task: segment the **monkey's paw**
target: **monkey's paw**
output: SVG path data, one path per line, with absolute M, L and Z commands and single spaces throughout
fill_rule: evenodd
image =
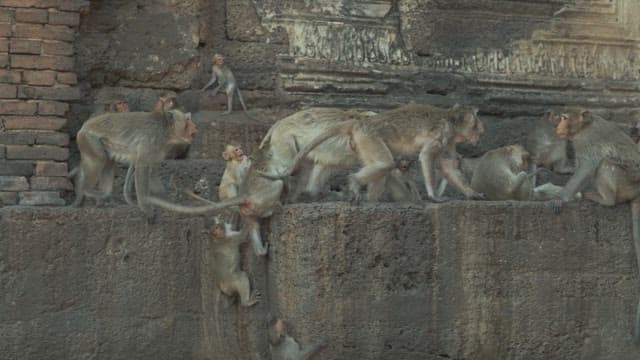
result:
M 474 192 L 467 196 L 466 196 L 468 200 L 484 200 L 486 199 L 486 195 L 483 193 Z
M 436 203 L 443 203 L 451 200 L 451 198 L 444 196 L 429 196 L 428 198 L 431 202 Z

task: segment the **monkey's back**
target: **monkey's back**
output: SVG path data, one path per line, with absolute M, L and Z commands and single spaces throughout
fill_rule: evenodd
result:
M 488 200 L 527 200 L 533 187 L 529 179 L 526 179 L 520 189 L 514 189 L 514 193 L 509 192 L 513 186 L 512 182 L 515 176 L 514 164 L 509 159 L 506 147 L 502 147 L 488 151 L 482 156 L 471 178 L 471 186 L 474 190 L 485 194 Z

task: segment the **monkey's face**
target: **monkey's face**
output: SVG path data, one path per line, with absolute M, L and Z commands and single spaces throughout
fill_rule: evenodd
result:
M 399 161 L 397 166 L 400 171 L 404 174 L 407 174 L 409 171 L 411 163 L 409 160 L 401 160 Z
M 183 113 L 178 110 L 171 110 L 167 112 L 168 116 L 173 122 L 173 133 L 170 140 L 170 143 L 179 144 L 184 144 L 186 143 L 191 144 L 193 140 L 193 136 L 196 134 L 197 130 L 196 124 L 192 122 L 191 117 L 191 113 Z
M 224 56 L 220 55 L 214 55 L 212 59 L 214 65 L 220 66 L 224 65 Z
M 477 109 L 469 109 L 465 111 L 463 120 L 455 139 L 456 143 L 463 143 L 468 142 L 474 145 L 478 143 L 481 137 L 484 132 L 484 126 L 482 122 L 477 115 Z
M 529 168 L 530 159 L 530 155 L 522 146 L 518 145 L 513 145 L 508 147 L 508 151 L 514 164 L 516 168 L 526 172 Z
M 129 112 L 129 107 L 127 102 L 126 101 L 122 101 L 117 104 L 116 105 L 116 111 L 119 112 Z
M 585 123 L 585 119 L 586 111 L 573 111 L 569 112 L 551 113 L 551 120 L 555 125 L 556 129 L 555 131 L 558 138 L 563 139 L 569 139 L 576 135 L 581 130 Z
M 210 230 L 210 236 L 214 239 L 219 239 L 223 238 L 225 234 L 225 230 L 223 226 L 219 224 L 215 224 Z
M 244 158 L 244 154 L 242 148 L 238 146 L 234 148 L 234 153 L 235 159 L 239 161 L 243 159 Z

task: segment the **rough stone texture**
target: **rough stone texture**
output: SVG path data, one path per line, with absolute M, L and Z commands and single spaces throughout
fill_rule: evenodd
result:
M 197 355 L 197 345 L 201 338 L 200 277 L 198 268 L 201 260 L 198 229 L 203 227 L 199 218 L 177 218 L 172 215 L 161 215 L 156 225 L 148 225 L 140 211 L 132 207 L 104 209 L 88 208 L 79 209 L 15 207 L 0 210 L 0 287 L 3 297 L 0 307 L 0 351 L 3 359 L 132 359 L 206 359 Z

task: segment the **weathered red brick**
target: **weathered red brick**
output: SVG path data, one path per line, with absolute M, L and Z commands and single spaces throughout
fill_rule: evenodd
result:
M 18 193 L 16 192 L 0 192 L 0 206 L 5 205 L 3 206 L 12 205 L 16 205 L 18 202 Z
M 0 23 L 0 37 L 10 37 L 12 34 L 12 27 L 10 23 Z
M 15 10 L 13 9 L 4 8 L 0 8 L 0 23 L 11 23 L 13 18 L 14 18 Z
M 79 13 L 75 12 L 55 11 L 49 11 L 49 24 L 56 25 L 64 25 L 74 27 L 79 25 L 80 19 Z
M 0 100 L 0 115 L 35 115 L 39 106 L 34 102 L 30 102 L 11 100 Z
M 38 114 L 45 115 L 58 115 L 62 116 L 66 114 L 69 109 L 69 105 L 63 102 L 49 101 L 38 101 Z
M 15 54 L 40 54 L 42 47 L 42 42 L 38 40 L 14 39 L 12 39 L 10 43 L 10 53 Z
M 43 44 L 43 51 L 45 55 L 53 55 L 70 56 L 74 54 L 73 45 L 69 43 L 57 41 L 45 41 Z
M 73 85 L 77 84 L 77 77 L 75 73 L 72 73 L 69 72 L 65 73 L 58 73 L 57 76 L 57 80 L 60 84 Z
M 16 85 L 2 84 L 0 84 L 0 98 L 16 98 L 17 94 L 17 89 Z
M 18 87 L 18 98 L 25 99 L 34 99 L 57 100 L 78 100 L 81 96 L 80 88 L 75 87 L 44 87 L 24 86 L 22 85 Z
M 36 177 L 31 177 L 30 181 L 32 190 L 73 190 L 73 187 L 69 179 L 65 177 L 42 177 L 34 176 Z
M 0 83 L 16 83 L 16 84 L 21 82 L 21 73 L 20 71 L 0 69 Z
M 25 176 L 0 176 L 0 191 L 20 191 L 29 190 L 29 185 Z
M 35 23 L 43 24 L 48 22 L 48 11 L 41 9 L 16 9 L 15 16 L 16 22 Z
M 56 56 L 46 56 L 24 55 L 11 55 L 11 62 L 12 68 L 33 69 L 46 69 L 64 71 L 72 71 L 74 67 L 74 62 L 72 57 Z
M 37 132 L 19 131 L 6 131 L 1 133 L 0 134 L 0 143 L 6 145 L 31 145 L 35 144 Z
M 69 146 L 69 135 L 65 133 L 55 132 L 39 132 L 36 137 L 36 144 L 41 145 Z
M 66 125 L 67 119 L 58 117 L 36 116 L 3 116 L 2 119 L 6 130 L 27 130 L 31 129 L 38 130 L 59 130 Z
M 19 193 L 19 204 L 22 205 L 32 206 L 37 205 L 50 205 L 61 206 L 65 205 L 65 201 L 60 197 L 60 193 L 56 191 L 27 191 Z
M 52 71 L 23 71 L 23 78 L 26 83 L 30 85 L 41 85 L 50 86 L 55 84 L 56 73 Z
M 67 163 L 61 162 L 37 161 L 35 167 L 35 176 L 68 176 L 68 168 Z
M 6 158 L 10 160 L 14 159 L 17 160 L 49 160 L 64 161 L 68 159 L 69 155 L 69 149 L 62 147 L 43 145 L 25 146 L 27 145 L 7 145 L 7 149 Z
M 75 38 L 75 32 L 67 26 L 57 25 L 49 25 L 31 24 L 19 23 L 15 25 L 14 37 L 33 39 L 56 40 L 72 42 Z M 0 28 L 0 36 L 3 36 L 1 30 Z M 1 29 L 2 24 L 0 24 Z
M 35 164 L 33 161 L 0 161 L 0 175 L 25 176 L 30 176 L 34 174 L 34 170 Z
M 8 52 L 9 50 L 9 40 L 6 38 L 0 38 L 0 52 Z

